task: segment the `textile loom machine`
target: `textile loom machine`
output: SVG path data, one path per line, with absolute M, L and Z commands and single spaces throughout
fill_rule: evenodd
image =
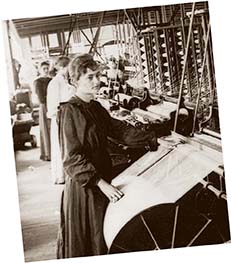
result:
M 192 129 L 193 117 L 193 110 L 185 106 L 183 100 L 180 105 L 178 119 L 178 127 L 177 132 L 172 132 L 177 105 L 159 98 L 153 100 L 146 89 L 143 99 L 117 92 L 113 100 L 98 98 L 99 102 L 108 110 L 112 117 L 124 121 L 138 129 L 152 129 L 157 130 L 158 142 L 158 150 L 154 152 L 147 152 L 116 177 L 111 183 L 117 187 L 124 193 L 124 197 L 116 203 L 110 203 L 107 208 L 104 223 L 104 235 L 108 249 L 108 253 L 117 253 L 190 246 L 223 243 L 230 240 L 230 236 L 227 209 L 221 140 L 210 135 L 195 133 L 193 137 L 189 136 Z
M 141 66 L 137 71 L 137 79 L 127 81 L 125 92 L 119 90 L 101 89 L 99 101 L 108 111 L 112 117 L 120 120 L 139 129 L 156 130 L 159 144 L 157 152 L 145 152 L 111 182 L 125 194 L 118 202 L 109 204 L 106 211 L 104 222 L 104 236 L 108 249 L 108 253 L 118 253 L 127 252 L 223 243 L 230 240 L 230 234 L 227 207 L 221 143 L 219 133 L 219 124 L 216 89 L 208 12 L 203 8 L 199 13 L 196 9 L 196 3 L 193 3 L 191 13 L 186 14 L 184 5 L 175 10 L 176 14 L 180 9 L 181 17 L 181 23 L 177 25 L 167 25 L 167 27 L 157 27 L 145 26 L 139 31 L 138 38 Z M 128 94 L 126 90 L 130 85 L 133 90 Z M 144 94 L 142 99 L 140 92 Z
M 104 236 L 108 249 L 108 253 L 118 253 L 134 251 L 153 250 L 167 248 L 193 246 L 198 245 L 224 243 L 230 239 L 224 179 L 223 165 L 220 141 L 217 139 L 213 139 L 213 148 L 206 143 L 202 144 L 195 139 L 187 138 L 173 132 L 171 135 L 159 139 L 159 146 L 157 151 L 147 153 L 116 177 L 111 183 L 124 193 L 124 197 L 115 203 L 110 203 L 107 208 L 104 221 Z
M 102 106 L 106 108 L 113 118 L 118 119 L 136 127 L 136 128 L 148 130 L 154 129 L 159 137 L 170 134 L 173 129 L 174 124 L 174 120 L 177 108 L 176 104 L 162 99 L 161 97 L 152 98 L 149 93 L 148 89 L 144 88 L 143 98 L 135 96 L 128 95 L 124 93 L 115 93 L 113 99 L 109 99 L 101 96 L 98 97 L 98 101 L 100 102 Z M 192 128 L 193 116 L 192 110 L 185 106 L 183 100 L 180 106 L 179 115 L 179 119 L 177 132 L 185 136 L 189 136 Z

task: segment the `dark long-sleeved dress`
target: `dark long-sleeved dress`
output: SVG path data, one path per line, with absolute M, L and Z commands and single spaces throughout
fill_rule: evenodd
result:
M 66 182 L 61 201 L 61 222 L 58 237 L 58 243 L 57 258 L 65 258 L 106 254 L 107 251 L 103 235 L 103 220 L 106 207 L 108 203 L 108 199 L 100 190 L 96 184 L 100 177 L 110 183 L 112 176 L 112 165 L 110 157 L 107 151 L 107 137 L 116 138 L 119 142 L 138 147 L 148 145 L 155 134 L 145 133 L 128 126 L 122 122 L 111 118 L 107 111 L 96 101 L 92 101 L 87 103 L 76 97 L 60 107 L 59 118 L 59 129 L 61 150 Z
M 34 81 L 34 85 L 36 94 L 37 94 L 40 106 L 39 111 L 39 116 L 40 136 L 40 159 L 45 160 L 50 160 L 50 154 L 51 156 L 50 149 L 50 122 L 47 117 L 47 109 L 46 105 L 47 91 L 47 87 L 51 79 L 52 78 L 46 77 L 40 77 Z

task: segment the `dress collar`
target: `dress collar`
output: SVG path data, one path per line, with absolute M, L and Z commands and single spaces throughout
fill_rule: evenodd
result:
M 89 101 L 91 102 L 86 102 L 84 101 L 76 95 L 74 95 L 74 97 L 73 95 L 69 101 L 69 103 L 76 104 L 80 106 L 80 105 L 84 107 L 85 108 L 87 108 L 91 106 L 94 102 L 94 100 Z

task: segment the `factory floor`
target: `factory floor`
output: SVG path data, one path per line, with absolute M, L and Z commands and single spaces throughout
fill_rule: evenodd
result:
M 63 185 L 54 185 L 51 180 L 50 162 L 41 161 L 39 158 L 40 154 L 39 143 L 39 127 L 37 125 L 31 129 L 31 134 L 35 135 L 38 141 L 38 147 L 33 149 L 29 143 L 22 149 L 15 151 L 19 195 L 21 216 L 23 240 L 25 256 L 25 261 L 29 262 L 53 259 L 56 259 L 56 240 L 59 223 L 59 211 L 60 199 Z M 226 202 L 220 200 L 217 207 L 219 218 L 216 219 L 219 224 L 219 231 L 209 228 L 203 232 L 203 235 L 196 245 L 213 244 L 222 243 L 230 239 Z M 125 244 L 125 240 L 129 241 L 126 251 L 132 251 L 149 250 L 148 241 L 143 240 L 144 247 L 140 246 L 141 235 L 138 234 L 138 240 L 134 238 L 127 238 L 131 233 L 144 233 L 143 226 L 139 232 L 136 225 L 136 232 L 129 228 L 134 228 L 134 224 L 129 224 L 122 234 L 116 239 Z M 193 216 L 193 220 L 187 225 L 200 226 L 201 217 L 197 215 Z M 186 202 L 186 206 L 191 208 L 195 205 L 194 198 L 184 198 L 182 202 L 189 200 L 190 204 Z M 216 185 L 220 183 L 216 174 L 211 174 L 209 180 Z M 165 212 L 164 208 L 159 207 L 155 208 L 160 210 L 165 217 Z M 210 201 L 201 199 L 206 207 L 213 207 L 204 202 Z M 150 214 L 151 222 L 157 213 Z M 115 250 L 110 253 L 122 253 L 122 251 Z M 190 196 L 195 192 L 191 191 L 186 196 Z M 150 243 L 151 248 L 153 249 L 153 243 Z M 135 225 L 137 219 L 134 218 Z M 187 222 L 184 218 L 182 222 Z M 195 210 L 190 209 L 191 213 Z M 150 240 L 149 235 L 146 239 Z M 189 213 L 185 214 L 189 217 Z M 198 219 L 196 223 L 195 217 Z M 168 219 L 164 217 L 166 221 Z M 120 243 L 118 244 L 122 247 Z
M 54 259 L 56 258 L 56 240 L 59 221 L 59 208 L 61 193 L 64 185 L 54 185 L 51 180 L 50 169 L 50 162 L 41 161 L 39 158 L 40 154 L 39 143 L 39 127 L 36 126 L 31 128 L 31 134 L 37 135 L 38 147 L 36 148 L 32 148 L 29 143 L 26 143 L 24 149 L 17 150 L 15 153 L 17 175 L 20 206 L 21 221 L 24 247 L 25 259 L 26 262 Z

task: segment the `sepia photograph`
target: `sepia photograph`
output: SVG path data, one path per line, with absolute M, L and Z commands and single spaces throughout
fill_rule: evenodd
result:
M 25 262 L 29 262 L 89 257 L 103 255 L 111 259 L 111 255 L 153 251 L 153 255 L 160 250 L 217 245 L 230 246 L 230 226 L 226 186 L 230 178 L 227 174 L 224 163 L 219 93 L 217 86 L 214 41 L 212 15 L 208 1 L 166 3 L 139 6 L 133 7 L 82 12 L 61 13 L 8 19 L 2 20 L 2 36 L 4 44 L 4 66 L 6 73 L 8 104 L 12 155 L 16 172 L 15 177 L 20 217 L 20 225 Z

